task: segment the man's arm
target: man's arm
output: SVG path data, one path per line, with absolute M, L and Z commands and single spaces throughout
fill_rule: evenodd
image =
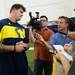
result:
M 42 40 L 43 46 L 45 46 L 49 51 L 51 48 L 51 47 L 49 43 L 49 41 Z
M 37 33 L 37 39 L 41 41 L 41 45 L 44 47 L 46 47 L 49 51 L 51 47 L 49 44 L 49 41 L 45 41 L 41 35 Z
M 29 45 L 25 43 L 24 44 L 21 40 L 21 42 L 16 43 L 15 47 L 14 45 L 6 45 L 0 44 L 0 52 L 9 52 L 10 51 L 21 52 L 28 49 L 29 47 Z
M 49 41 L 45 41 L 41 35 L 36 32 L 33 33 L 31 27 L 30 29 L 30 35 L 34 43 L 35 42 L 39 43 L 44 47 L 46 47 L 49 51 L 50 49 Z M 34 36 L 35 34 L 35 38 Z M 34 34 L 34 35 L 33 36 L 33 34 Z M 37 40 L 36 41 L 36 39 L 37 39 Z
M 29 48 L 29 44 L 27 43 L 25 43 L 23 41 L 17 42 L 15 46 L 15 47 L 17 51 L 19 46 L 23 46 L 25 51 Z
M 14 51 L 14 46 L 8 45 L 10 46 L 6 45 L 0 44 L 0 52 L 3 52 Z

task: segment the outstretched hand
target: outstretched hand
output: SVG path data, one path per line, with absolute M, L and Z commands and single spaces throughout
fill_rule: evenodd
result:
M 44 41 L 43 37 L 39 34 L 35 32 L 35 35 L 36 39 L 41 40 L 39 41 Z
M 65 50 L 70 54 L 74 53 L 73 52 L 73 46 L 70 44 L 65 44 L 64 46 L 64 50 Z

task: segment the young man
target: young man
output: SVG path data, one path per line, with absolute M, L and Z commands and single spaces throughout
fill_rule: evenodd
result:
M 68 37 L 67 38 L 68 31 L 69 33 L 69 28 L 70 22 L 69 18 L 65 16 L 60 16 L 58 19 L 58 32 L 52 36 L 50 43 L 50 44 L 55 45 L 60 45 L 64 46 L 65 51 L 67 48 L 67 50 L 70 54 L 70 50 L 74 50 L 73 49 L 74 46 L 75 48 L 75 41 L 71 39 Z M 65 71 L 65 75 L 67 75 L 67 73 L 70 67 L 70 63 L 69 60 L 67 60 L 61 53 L 60 55 L 60 50 L 56 55 L 57 59 L 63 64 L 60 64 L 61 66 L 60 65 L 61 69 L 60 68 L 61 71 L 59 75 L 64 74 Z M 62 68 L 62 66 L 64 69 L 64 73 Z M 70 44 L 71 42 L 71 46 Z M 65 44 L 66 44 L 66 45 L 65 46 Z M 72 46 L 73 44 L 73 47 Z M 71 48 L 72 49 L 70 49 L 70 48 Z M 65 67 L 65 65 L 66 65 L 66 66 Z
M 17 21 L 18 21 L 22 18 L 23 14 L 26 10 L 24 6 L 20 4 L 15 4 L 11 7 L 10 11 L 9 18 L 8 18 L 1 20 L 0 21 L 0 75 L 28 75 L 28 69 L 27 60 L 25 52 L 28 48 L 28 37 L 26 35 L 25 28 L 20 25 Z
M 52 75 L 53 59 L 53 56 L 52 56 L 44 45 L 39 39 L 38 35 L 36 34 L 40 34 L 47 43 L 49 43 L 49 41 L 50 37 L 55 33 L 53 31 L 47 28 L 48 18 L 45 16 L 41 16 L 40 19 L 41 25 L 40 23 L 41 27 L 39 30 L 36 30 L 34 29 L 32 34 L 32 30 L 30 28 L 30 32 L 33 42 L 34 40 L 34 75 L 42 75 L 44 69 L 44 75 Z

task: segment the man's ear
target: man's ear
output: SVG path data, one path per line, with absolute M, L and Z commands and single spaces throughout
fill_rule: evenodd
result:
M 70 24 L 66 23 L 66 26 L 69 27 L 69 25 Z

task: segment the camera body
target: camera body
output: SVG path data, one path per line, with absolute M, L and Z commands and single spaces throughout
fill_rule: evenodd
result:
M 30 19 L 30 23 L 29 21 L 28 26 L 33 26 L 31 27 L 37 30 L 41 29 L 41 24 L 39 20 L 38 21 L 39 17 L 39 12 L 34 12 L 36 13 L 36 17 L 33 17 L 31 12 L 29 12 Z

